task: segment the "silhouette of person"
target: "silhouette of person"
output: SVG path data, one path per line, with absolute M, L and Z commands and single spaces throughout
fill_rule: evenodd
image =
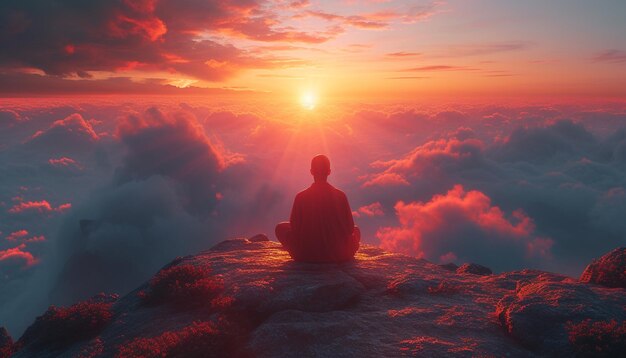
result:
M 275 233 L 277 238 L 295 261 L 321 263 L 337 263 L 351 260 L 359 247 L 360 239 L 360 229 L 355 226 L 350 207 L 345 193 L 328 183 L 327 178 L 331 171 L 329 159 L 323 155 L 317 155 L 312 159 L 310 171 L 314 178 L 314 183 L 308 188 L 297 194 L 294 201 L 289 222 L 283 222 L 276 225 Z

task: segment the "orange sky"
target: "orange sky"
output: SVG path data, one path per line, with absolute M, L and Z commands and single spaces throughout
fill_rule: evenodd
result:
M 563 97 L 619 99 L 626 95 L 626 25 L 622 20 L 626 5 L 620 1 L 557 1 L 524 3 L 498 0 L 392 1 L 347 0 L 343 1 L 209 1 L 205 2 L 161 0 L 124 1 L 116 4 L 96 0 L 83 8 L 64 3 L 50 10 L 42 0 L 30 3 L 8 2 L 0 5 L 0 13 L 8 26 L 0 30 L 0 75 L 3 79 L 0 93 L 7 95 L 121 93 L 211 93 L 193 88 L 212 88 L 270 94 L 274 96 L 299 98 L 313 92 L 320 102 L 343 98 L 377 100 L 412 100 L 431 97 L 521 97 L 530 98 Z M 170 86 L 188 88 L 179 92 Z

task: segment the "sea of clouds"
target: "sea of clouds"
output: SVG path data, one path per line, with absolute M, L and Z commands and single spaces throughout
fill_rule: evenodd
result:
M 325 152 L 332 160 L 331 182 L 347 193 L 358 225 L 362 228 L 363 242 L 437 262 L 478 262 L 498 271 L 537 268 L 577 276 L 591 259 L 626 243 L 626 110 L 621 104 L 481 106 L 340 105 L 332 111 L 296 116 L 278 106 L 171 101 L 167 104 L 114 100 L 66 104 L 57 100 L 7 101 L 0 106 L 0 323 L 17 335 L 51 304 L 68 304 L 100 292 L 127 293 L 175 257 L 195 253 L 229 237 L 246 237 L 263 231 L 272 237 L 275 223 L 287 219 L 294 195 L 311 183 L 308 167 L 311 156 Z

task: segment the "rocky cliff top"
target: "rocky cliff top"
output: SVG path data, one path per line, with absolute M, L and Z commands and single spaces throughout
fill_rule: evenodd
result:
M 225 240 L 208 251 L 175 260 L 165 267 L 148 282 L 126 296 L 101 295 L 67 308 L 52 307 L 34 323 L 15 344 L 5 343 L 0 352 L 13 352 L 15 357 L 44 356 L 82 357 L 233 356 L 271 357 L 331 356 L 335 357 L 426 356 L 542 356 L 609 353 L 623 349 L 626 335 L 625 320 L 626 290 L 585 283 L 564 276 L 533 270 L 491 274 L 489 269 L 478 265 L 465 265 L 457 270 L 365 245 L 358 251 L 355 261 L 343 264 L 306 264 L 293 262 L 278 243 L 257 236 L 251 239 Z M 11 342 L 6 336 L 2 341 Z

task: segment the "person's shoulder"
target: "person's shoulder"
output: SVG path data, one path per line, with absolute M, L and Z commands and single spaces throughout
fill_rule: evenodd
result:
M 347 195 L 341 190 L 333 186 L 332 188 L 335 195 L 345 198 L 347 198 Z
M 296 199 L 301 198 L 308 195 L 308 194 L 311 190 L 311 187 L 304 189 L 297 193 L 295 197 Z

